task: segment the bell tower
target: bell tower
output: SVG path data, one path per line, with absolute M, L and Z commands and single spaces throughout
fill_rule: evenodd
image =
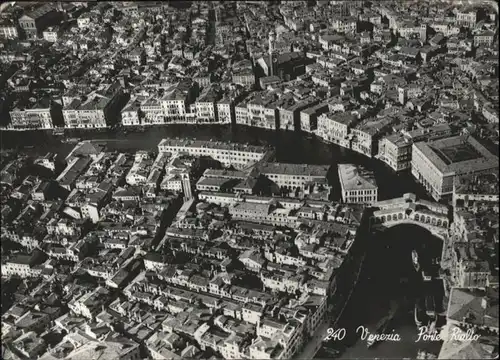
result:
M 269 59 L 269 67 L 268 76 L 273 76 L 274 74 L 274 62 L 273 55 L 274 47 L 273 47 L 276 36 L 275 32 L 271 30 L 269 33 L 268 39 L 269 51 L 268 49 Z

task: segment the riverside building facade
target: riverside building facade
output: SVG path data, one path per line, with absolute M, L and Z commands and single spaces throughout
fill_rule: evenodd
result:
M 423 185 L 435 200 L 439 200 L 446 196 L 451 196 L 453 192 L 454 179 L 456 175 L 475 174 L 479 174 L 494 171 L 498 171 L 498 157 L 494 155 L 476 140 L 471 136 L 454 136 L 429 142 L 418 142 L 413 144 L 412 153 L 412 160 L 411 171 L 416 180 Z
M 237 168 L 244 168 L 256 163 L 269 157 L 271 153 L 266 147 L 260 146 L 245 145 L 233 143 L 189 140 L 163 139 L 158 146 L 159 152 L 165 152 L 176 153 L 183 152 L 193 156 L 208 156 L 220 162 L 225 166 L 233 166 Z
M 352 164 L 339 164 L 338 169 L 339 179 L 341 187 L 342 202 L 349 203 L 372 204 L 378 200 L 378 189 L 373 172 L 367 170 L 360 166 Z

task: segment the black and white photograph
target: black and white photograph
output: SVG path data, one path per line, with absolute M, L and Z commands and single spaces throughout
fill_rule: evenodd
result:
M 62 1 L 0 1 L 0 128 L 1 360 L 166 360 L 499 359 L 499 6 L 496 0 L 116 1 Z

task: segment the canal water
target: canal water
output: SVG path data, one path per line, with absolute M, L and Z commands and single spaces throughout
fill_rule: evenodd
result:
M 340 197 L 340 187 L 336 165 L 340 163 L 352 163 L 362 165 L 368 169 L 374 171 L 379 189 L 379 200 L 396 197 L 408 192 L 416 193 L 418 197 L 429 199 L 424 189 L 416 183 L 409 173 L 397 175 L 383 163 L 377 160 L 368 158 L 362 155 L 336 145 L 326 144 L 314 136 L 288 131 L 275 131 L 236 125 L 169 125 L 165 126 L 148 128 L 143 132 L 130 132 L 126 133 L 107 130 L 101 132 L 85 130 L 78 130 L 66 131 L 66 137 L 74 137 L 82 139 L 109 139 L 110 148 L 123 151 L 150 150 L 157 150 L 158 143 L 164 138 L 189 138 L 203 140 L 217 140 L 230 141 L 250 144 L 271 145 L 276 149 L 276 160 L 282 162 L 316 164 L 332 164 L 331 172 L 329 176 L 333 189 L 331 198 L 337 201 Z M 19 148 L 34 147 L 23 151 L 29 151 L 44 154 L 48 151 L 57 152 L 65 156 L 75 145 L 61 143 L 61 137 L 57 137 L 47 132 L 9 132 L 1 131 L 0 136 L 2 148 Z
M 356 289 L 336 328 L 346 328 L 346 335 L 343 341 L 328 341 L 315 358 L 327 358 L 333 356 L 329 348 L 339 350 L 341 359 L 406 358 L 415 358 L 419 350 L 424 350 L 438 355 L 441 342 L 419 340 L 418 331 L 414 318 L 414 304 L 417 299 L 432 292 L 443 311 L 446 305 L 441 280 L 424 282 L 421 273 L 416 271 L 412 262 L 412 251 L 416 250 L 419 255 L 419 261 L 424 269 L 431 263 L 433 258 L 441 256 L 442 241 L 423 228 L 413 225 L 400 225 L 382 232 L 376 233 L 368 241 L 368 253 Z M 366 340 L 361 339 L 358 327 L 362 326 L 373 332 L 378 322 L 389 313 L 391 302 L 400 305 L 392 327 L 384 333 L 398 334 L 401 340 L 381 342 L 368 349 Z

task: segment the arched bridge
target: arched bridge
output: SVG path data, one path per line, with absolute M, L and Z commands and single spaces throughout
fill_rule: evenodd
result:
M 434 235 L 442 239 L 447 235 L 450 222 L 448 216 L 448 208 L 442 204 L 434 203 L 424 200 L 417 200 L 415 194 L 406 194 L 402 197 L 378 202 L 373 205 L 375 209 L 370 220 L 370 227 L 373 229 L 385 229 L 402 224 L 414 224 L 426 228 Z

